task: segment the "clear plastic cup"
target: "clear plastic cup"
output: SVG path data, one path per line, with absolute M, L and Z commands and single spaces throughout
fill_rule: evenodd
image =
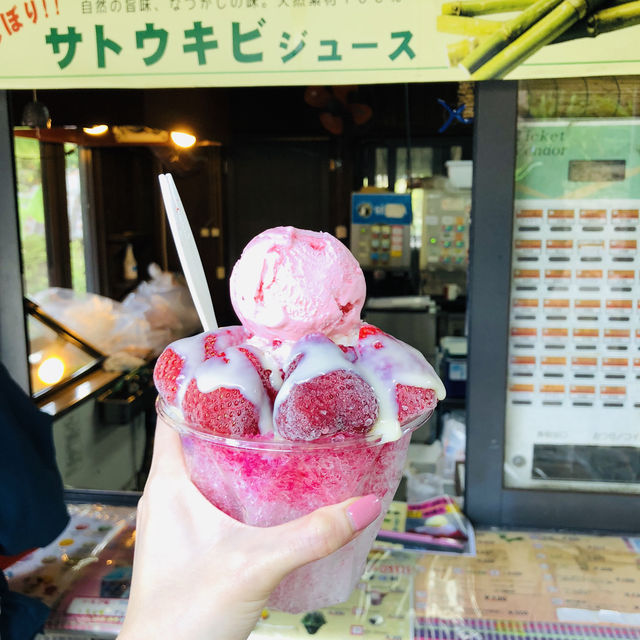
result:
M 346 546 L 326 557 L 308 564 L 292 572 L 279 585 L 269 598 L 268 607 L 296 614 L 346 601 L 364 573 L 368 553 L 401 479 L 412 432 L 425 422 L 430 414 L 404 427 L 399 440 L 384 443 L 358 438 L 320 442 L 276 441 L 267 436 L 255 439 L 233 439 L 204 433 L 176 418 L 171 409 L 159 398 L 157 404 L 158 414 L 180 434 L 185 459 L 192 481 L 205 497 L 218 508 L 235 519 L 254 526 L 273 526 L 292 520 L 323 506 L 337 503 L 352 497 L 374 494 L 382 501 L 382 515 Z

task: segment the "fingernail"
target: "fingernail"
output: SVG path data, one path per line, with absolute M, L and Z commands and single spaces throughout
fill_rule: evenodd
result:
M 374 521 L 381 514 L 381 503 L 377 496 L 373 494 L 362 497 L 350 504 L 346 511 L 348 516 L 355 531 L 362 530 Z

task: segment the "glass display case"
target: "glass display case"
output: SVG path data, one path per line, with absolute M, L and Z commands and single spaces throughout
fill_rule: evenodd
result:
M 39 400 L 100 367 L 105 357 L 100 351 L 66 328 L 45 313 L 32 301 L 25 299 L 25 305 L 29 353 L 28 357 L 32 398 Z

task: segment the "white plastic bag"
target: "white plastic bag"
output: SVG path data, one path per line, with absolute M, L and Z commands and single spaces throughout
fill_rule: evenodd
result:
M 407 503 L 420 503 L 445 493 L 443 478 L 433 473 L 425 472 L 420 473 L 409 473 L 407 476 Z
M 454 481 L 456 463 L 465 460 L 466 450 L 466 415 L 464 411 L 460 410 L 454 410 L 443 415 L 443 425 L 441 437 L 442 445 L 442 454 L 437 463 L 437 469 L 439 474 L 446 481 Z
M 122 303 L 97 294 L 76 292 L 70 289 L 58 288 L 49 288 L 33 296 L 34 301 L 50 316 L 107 355 L 125 352 L 138 356 L 147 357 L 159 354 L 167 344 L 176 339 L 199 331 L 200 323 L 188 289 L 184 283 L 171 273 L 163 272 L 158 265 L 152 264 L 149 268 L 151 279 L 147 282 L 142 282 Z
M 136 314 L 144 316 L 153 329 L 169 329 L 182 335 L 186 335 L 195 331 L 199 328 L 200 322 L 189 291 L 186 285 L 180 277 L 168 272 L 163 272 L 157 264 L 153 263 L 149 266 L 150 280 L 142 283 L 122 301 L 123 307 Z

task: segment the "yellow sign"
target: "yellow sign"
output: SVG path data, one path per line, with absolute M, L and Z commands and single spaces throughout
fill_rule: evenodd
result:
M 461 0 L 453 3 L 434 0 L 0 0 L 0 89 L 17 88 L 162 87 L 335 84 L 444 81 L 473 79 L 562 77 L 640 73 L 640 0 L 537 0 Z

